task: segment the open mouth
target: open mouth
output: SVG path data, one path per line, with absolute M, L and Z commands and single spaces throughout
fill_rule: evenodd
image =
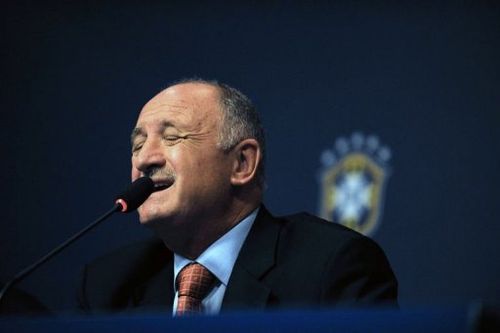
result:
M 152 192 L 156 192 L 164 190 L 170 187 L 173 183 L 173 181 L 154 181 L 154 191 Z

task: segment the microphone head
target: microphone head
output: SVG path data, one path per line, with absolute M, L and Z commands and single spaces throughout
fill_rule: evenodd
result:
M 120 211 L 127 213 L 133 211 L 139 207 L 151 194 L 155 189 L 153 180 L 148 177 L 141 177 L 136 180 L 130 184 L 126 190 L 115 199 L 115 203 L 120 206 Z

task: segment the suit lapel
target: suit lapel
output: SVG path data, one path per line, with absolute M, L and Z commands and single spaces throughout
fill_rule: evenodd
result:
M 275 266 L 275 255 L 278 238 L 281 227 L 278 219 L 273 218 L 265 208 L 261 206 L 259 213 L 243 245 L 232 272 L 225 294 L 222 305 L 222 310 L 248 308 L 257 309 L 261 309 L 265 308 L 271 295 L 271 289 L 262 282 L 262 278 Z

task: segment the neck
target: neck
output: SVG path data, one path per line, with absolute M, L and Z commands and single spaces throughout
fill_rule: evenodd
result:
M 212 217 L 206 215 L 201 218 L 188 221 L 181 221 L 178 223 L 163 223 L 159 226 L 155 228 L 155 231 L 169 249 L 178 254 L 192 260 L 198 257 L 213 243 L 221 237 L 258 207 L 261 201 L 252 204 L 239 202 L 233 205 L 223 213 Z

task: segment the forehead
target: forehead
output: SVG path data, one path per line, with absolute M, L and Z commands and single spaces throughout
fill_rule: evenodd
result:
M 220 111 L 219 104 L 219 94 L 217 89 L 209 85 L 196 83 L 188 83 L 174 86 L 167 88 L 148 101 L 141 111 L 137 121 L 137 127 L 153 124 L 159 121 L 177 122 L 181 124 L 189 125 L 191 123 L 196 123 L 200 125 L 207 122 L 213 122 L 218 120 Z

